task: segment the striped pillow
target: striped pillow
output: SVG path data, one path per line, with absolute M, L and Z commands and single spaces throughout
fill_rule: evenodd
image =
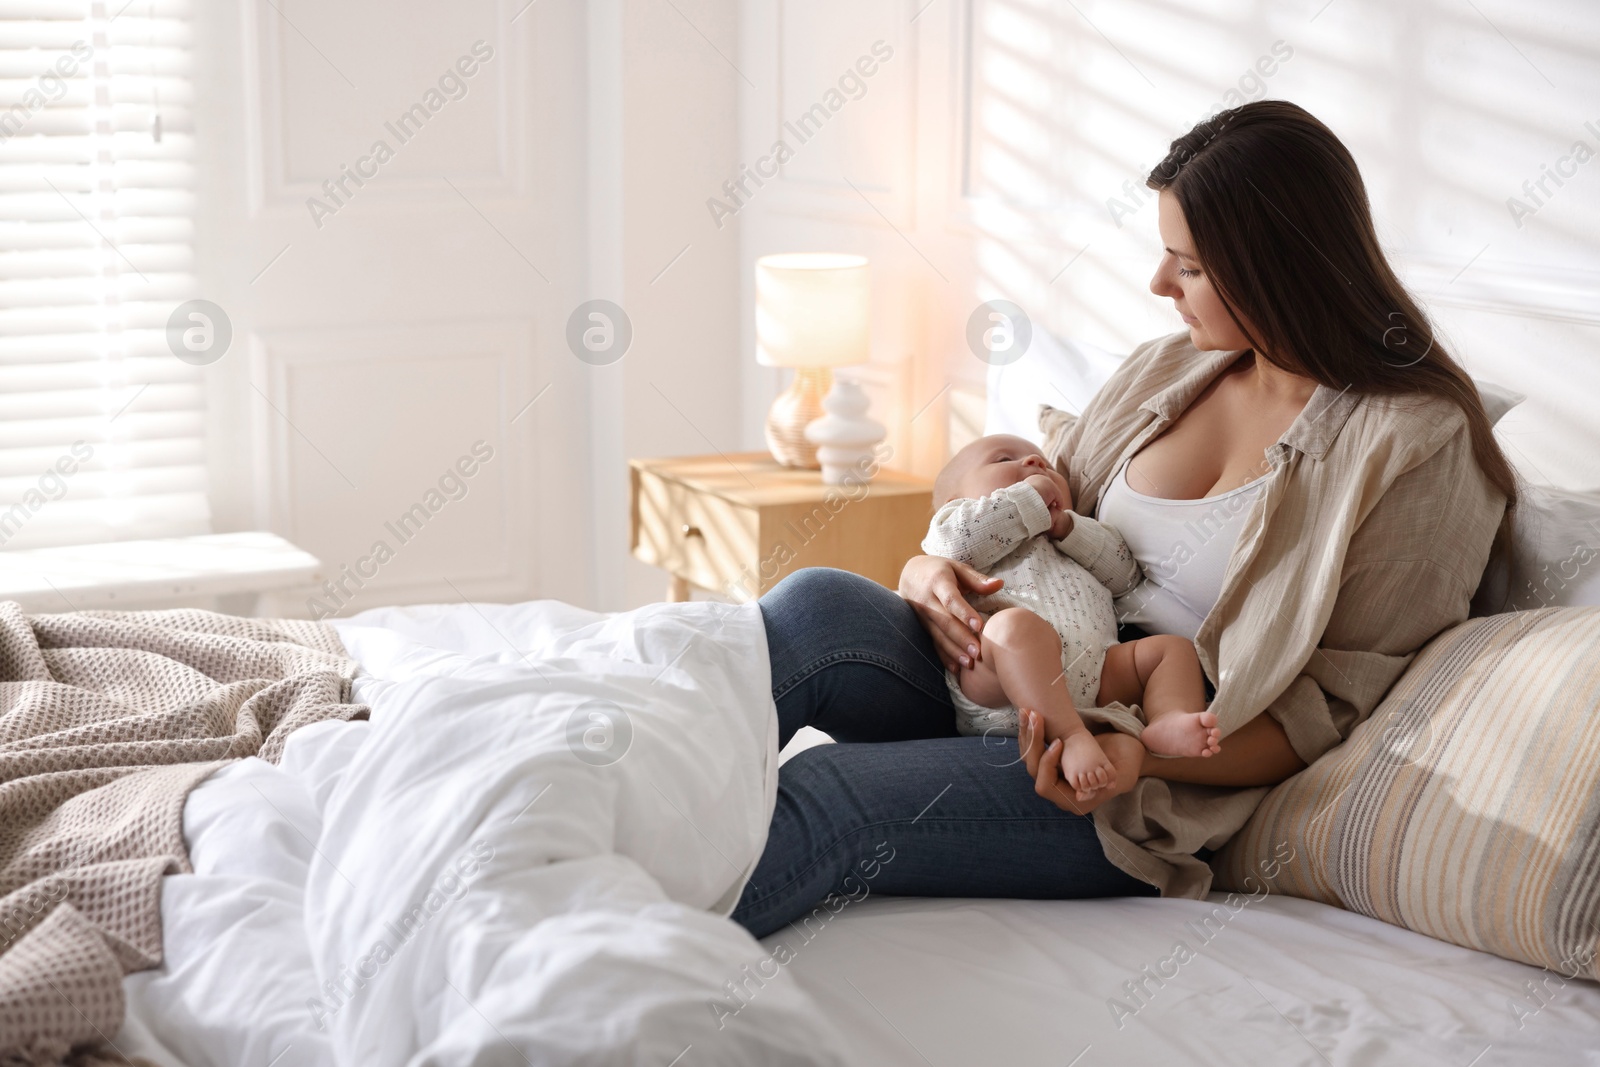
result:
M 1247 824 L 1212 861 L 1220 888 L 1255 893 L 1270 891 L 1322 901 L 1441 939 L 1573 976 L 1600 978 L 1600 641 L 1600 607 L 1574 607 L 1502 614 L 1469 620 L 1432 640 L 1378 708 L 1341 746 L 1269 793 Z

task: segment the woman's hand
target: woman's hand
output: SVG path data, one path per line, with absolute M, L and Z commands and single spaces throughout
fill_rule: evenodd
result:
M 1167 758 L 1152 756 L 1137 739 L 1115 730 L 1095 736 L 1116 771 L 1115 781 L 1084 802 L 1076 802 L 1072 788 L 1060 777 L 1061 742 L 1044 743 L 1044 722 L 1038 712 L 1020 709 L 1017 745 L 1037 793 L 1067 811 L 1086 815 L 1108 799 L 1132 790 L 1141 776 L 1161 777 L 1165 780 L 1239 788 L 1276 785 L 1306 767 L 1292 748 L 1281 725 L 1269 715 L 1259 715 L 1228 737 L 1221 753 L 1209 758 Z
M 963 597 L 962 592 L 984 594 L 996 592 L 1004 584 L 1001 579 L 988 577 L 968 565 L 940 557 L 920 555 L 907 560 L 900 577 L 898 592 L 913 608 L 932 639 L 940 659 L 949 671 L 971 665 L 980 659 L 979 635 L 983 620 Z
M 1019 751 L 1030 775 L 1035 781 L 1035 791 L 1063 810 L 1085 816 L 1110 798 L 1130 791 L 1138 781 L 1146 750 L 1137 739 L 1116 731 L 1095 736 L 1115 770 L 1116 776 L 1112 783 L 1093 794 L 1087 801 L 1079 802 L 1070 786 L 1060 776 L 1060 762 L 1063 746 L 1059 739 L 1045 745 L 1042 717 L 1035 711 L 1020 708 L 1018 732 Z

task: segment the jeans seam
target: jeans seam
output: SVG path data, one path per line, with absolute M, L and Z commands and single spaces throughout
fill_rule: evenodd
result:
M 848 660 L 865 662 L 889 671 L 927 695 L 936 698 L 949 695 L 943 690 L 935 692 L 922 685 L 921 681 L 911 672 L 904 670 L 894 658 L 863 649 L 850 649 L 831 652 L 810 662 L 803 668 L 795 672 L 773 689 L 773 701 L 780 699 L 793 689 L 826 666 Z
M 795 873 L 786 883 L 739 907 L 737 912 L 747 914 L 750 910 L 771 900 L 797 883 L 818 866 L 834 851 L 851 838 L 885 827 L 916 824 L 924 818 L 919 815 L 908 822 L 904 819 L 884 820 L 859 827 L 839 837 L 818 853 L 809 864 Z M 937 816 L 927 819 L 928 823 L 973 822 L 991 823 L 996 821 L 1009 822 L 1038 821 L 1047 820 L 1053 822 L 1060 816 L 1045 815 L 1033 816 L 1003 816 Z

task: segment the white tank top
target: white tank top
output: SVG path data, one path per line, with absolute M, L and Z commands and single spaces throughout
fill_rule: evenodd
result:
M 1096 518 L 1116 528 L 1145 572 L 1145 580 L 1116 601 L 1119 621 L 1135 624 L 1148 632 L 1179 635 L 1192 639 L 1219 597 L 1227 565 L 1250 508 L 1269 474 L 1221 495 L 1197 499 L 1166 499 L 1139 494 L 1128 485 L 1125 462 L 1102 494 Z

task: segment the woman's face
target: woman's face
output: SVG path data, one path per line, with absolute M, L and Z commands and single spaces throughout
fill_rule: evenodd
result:
M 1199 349 L 1231 351 L 1252 348 L 1251 343 L 1230 314 L 1198 260 L 1185 218 L 1174 194 L 1169 190 L 1162 190 L 1158 197 L 1159 231 L 1164 247 L 1161 260 L 1150 284 L 1151 291 L 1157 295 L 1171 298 L 1190 331 L 1193 344 Z

